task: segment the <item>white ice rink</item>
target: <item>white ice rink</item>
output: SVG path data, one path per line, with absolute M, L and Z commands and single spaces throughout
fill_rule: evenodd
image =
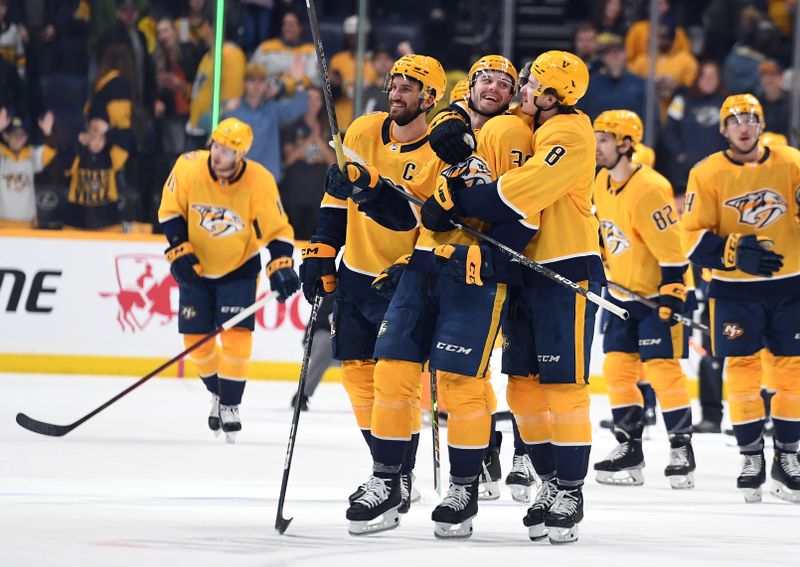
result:
M 58 424 L 74 421 L 133 382 L 126 379 L 0 374 L 0 567 L 76 566 L 153 567 L 340 565 L 349 567 L 424 566 L 598 565 L 637 566 L 672 565 L 800 565 L 800 507 L 777 500 L 766 492 L 762 504 L 746 505 L 734 486 L 740 458 L 721 435 L 701 435 L 694 438 L 698 465 L 695 490 L 672 491 L 662 474 L 669 448 L 660 421 L 645 444 L 645 487 L 601 487 L 590 477 L 585 490 L 586 513 L 578 543 L 566 546 L 530 542 L 521 521 L 526 508 L 513 502 L 506 490 L 499 501 L 482 504 L 471 540 L 441 542 L 433 537 L 430 513 L 437 500 L 432 488 L 430 429 L 423 429 L 416 474 L 423 501 L 402 518 L 399 529 L 359 539 L 348 535 L 345 517 L 346 497 L 369 473 L 370 461 L 340 384 L 322 384 L 302 417 L 284 514 L 295 519 L 283 537 L 273 529 L 291 414 L 287 405 L 295 387 L 292 383 L 250 382 L 241 411 L 244 427 L 235 446 L 227 445 L 205 428 L 209 400 L 199 380 L 154 379 L 63 438 L 46 438 L 21 429 L 13 420 L 17 411 Z M 614 448 L 609 432 L 596 429 L 592 463 Z M 607 400 L 595 395 L 592 410 L 593 424 L 609 413 Z M 505 475 L 513 454 L 508 422 L 500 426 L 507 431 L 502 456 Z

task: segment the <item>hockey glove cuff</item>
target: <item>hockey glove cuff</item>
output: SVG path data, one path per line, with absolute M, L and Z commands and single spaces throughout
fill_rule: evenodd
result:
M 277 300 L 282 304 L 297 291 L 300 289 L 300 281 L 293 268 L 293 258 L 286 256 L 273 259 L 266 267 L 266 273 L 269 279 L 270 285 L 270 289 L 278 293 Z
M 774 244 L 771 239 L 754 235 L 744 235 L 734 232 L 727 237 L 723 252 L 723 264 L 727 270 L 736 268 L 746 273 L 763 277 L 770 277 L 783 267 L 783 256 L 770 250 Z
M 197 257 L 194 253 L 193 246 L 188 242 L 183 242 L 167 249 L 165 253 L 166 258 L 170 264 L 170 270 L 177 283 L 184 286 L 200 281 L 203 275 L 203 269 Z
M 451 222 L 456 213 L 456 205 L 455 194 L 456 190 L 464 187 L 464 182 L 459 178 L 448 178 L 439 174 L 433 195 L 426 200 L 421 209 L 420 213 L 423 226 L 428 229 L 435 232 L 444 232 L 452 230 L 454 228 Z
M 388 301 L 390 301 L 396 290 L 402 275 L 411 258 L 411 254 L 406 254 L 397 259 L 394 263 L 382 271 L 372 282 L 371 287 L 377 294 Z

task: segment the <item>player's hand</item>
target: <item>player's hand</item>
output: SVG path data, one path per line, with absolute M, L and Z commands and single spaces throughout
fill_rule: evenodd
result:
M 271 290 L 277 292 L 277 298 L 278 302 L 283 303 L 296 292 L 300 289 L 300 281 L 296 273 L 293 268 L 293 259 L 287 256 L 284 256 L 273 259 L 266 267 L 266 272 L 269 279 Z
M 386 268 L 372 281 L 371 286 L 376 293 L 383 298 L 389 301 L 391 300 L 398 286 L 401 277 L 411 258 L 411 254 L 406 254 L 397 259 L 393 264 Z
M 656 314 L 660 321 L 668 325 L 672 326 L 680 322 L 673 317 L 674 314 L 681 314 L 687 297 L 687 289 L 683 283 L 677 282 L 660 285 L 659 289 L 658 306 L 655 308 Z
M 752 235 L 742 235 L 735 232 L 727 237 L 723 254 L 723 263 L 725 267 L 731 269 L 736 268 L 749 274 L 764 277 L 770 277 L 783 267 L 783 256 L 770 250 L 774 243 L 769 238 Z
M 468 121 L 461 112 L 451 107 L 442 111 L 436 115 L 431 123 L 429 131 L 429 144 L 439 158 L 451 165 L 455 165 L 463 161 L 470 156 L 477 146 L 476 139 Z
M 456 206 L 455 193 L 457 189 L 463 188 L 464 184 L 460 178 L 450 178 L 440 175 L 437 177 L 437 184 L 432 196 L 427 199 L 421 208 L 420 214 L 422 223 L 425 228 L 435 232 L 444 232 L 452 230 L 454 228 L 451 222 L 456 213 Z
M 341 171 L 335 162 L 329 167 L 325 183 L 325 192 L 330 195 L 338 199 L 345 200 L 349 199 L 352 195 L 354 190 L 353 186 L 345 174 Z
M 302 263 L 300 267 L 300 277 L 303 293 L 308 302 L 313 304 L 315 298 L 317 294 L 325 295 L 333 293 L 337 288 L 335 259 L 338 252 L 336 248 L 323 242 L 315 242 L 313 238 L 309 245 L 302 250 Z
M 198 258 L 194 253 L 192 245 L 188 242 L 183 242 L 167 249 L 165 253 L 166 258 L 170 263 L 170 270 L 176 282 L 182 286 L 187 286 L 201 281 L 203 274 L 203 270 Z
M 352 192 L 350 197 L 355 203 L 360 204 L 370 201 L 377 197 L 379 192 L 382 180 L 377 170 L 374 166 L 367 164 L 361 164 L 353 162 L 345 162 L 345 172 L 348 180 L 352 185 Z
M 436 247 L 433 251 L 436 259 L 440 274 L 446 275 L 469 285 L 483 285 L 483 278 L 491 277 L 494 273 L 491 250 L 487 245 L 470 245 L 446 244 Z

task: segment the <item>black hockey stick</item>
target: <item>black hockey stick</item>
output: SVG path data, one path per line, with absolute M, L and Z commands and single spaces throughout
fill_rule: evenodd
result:
M 575 293 L 584 297 L 589 301 L 609 311 L 624 320 L 629 319 L 629 312 L 602 297 L 584 288 L 565 277 L 534 261 L 497 240 L 465 224 L 458 219 L 453 219 L 449 221 L 453 227 L 473 237 L 489 243 L 521 264 L 539 273 L 554 282 L 570 289 Z M 420 207 L 424 204 L 422 200 L 407 192 L 401 187 L 397 186 L 393 183 L 387 183 L 391 188 L 408 201 Z M 343 146 L 344 153 L 349 159 L 362 164 L 367 162 L 347 146 Z
M 285 532 L 293 518 L 283 518 L 283 509 L 298 426 L 301 407 L 300 401 L 305 387 L 314 332 L 313 331 L 322 301 L 324 295 L 316 294 L 304 338 L 305 346 L 298 386 L 292 420 L 284 466 L 283 476 L 281 486 L 275 523 L 275 528 L 281 535 Z
M 336 155 L 337 161 L 340 171 L 344 171 L 345 158 L 343 150 L 343 146 L 333 101 L 333 95 L 328 73 L 328 67 L 326 58 L 319 29 L 319 25 L 315 8 L 314 0 L 306 0 L 306 4 L 310 25 L 312 37 L 314 43 L 318 64 L 323 96 L 329 121 L 334 148 Z
M 433 457 L 434 489 L 441 498 L 441 473 L 440 450 L 439 411 L 438 413 L 438 388 L 436 374 L 435 370 L 429 368 L 430 382 L 431 412 L 431 427 L 432 435 Z
M 23 413 L 17 413 L 16 422 L 22 427 L 30 431 L 44 435 L 60 437 L 65 435 L 146 382 L 161 372 L 186 356 L 205 343 L 215 338 L 221 331 L 230 329 L 240 322 L 253 314 L 276 296 L 273 292 L 268 294 L 225 322 L 222 326 L 207 334 L 197 342 L 160 366 L 100 406 L 71 424 L 65 425 L 58 425 L 41 421 L 31 418 Z
M 660 305 L 656 302 L 613 282 L 609 281 L 607 283 L 609 288 L 629 296 L 638 302 L 650 308 L 655 309 Z M 673 313 L 672 318 L 676 321 L 693 329 L 700 330 L 703 334 L 711 336 L 709 327 L 701 323 L 697 323 L 690 318 L 678 313 Z

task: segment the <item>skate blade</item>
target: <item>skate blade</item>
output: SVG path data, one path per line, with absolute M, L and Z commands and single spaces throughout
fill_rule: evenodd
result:
M 473 527 L 472 522 L 473 516 L 458 524 L 452 524 L 441 522 L 434 522 L 434 534 L 437 538 L 444 539 L 454 539 L 458 538 L 465 539 L 470 537 L 473 532 Z
M 500 498 L 500 490 L 499 485 L 497 481 L 492 481 L 487 483 L 480 483 L 478 491 L 478 499 L 487 501 L 492 500 L 496 500 Z
M 644 478 L 640 469 L 627 469 L 620 471 L 597 471 L 596 480 L 599 484 L 622 486 L 640 486 L 644 484 Z
M 400 519 L 398 509 L 394 508 L 387 511 L 379 517 L 372 520 L 364 521 L 359 521 L 351 520 L 349 526 L 348 531 L 350 535 L 356 536 L 373 534 L 382 532 L 397 528 L 400 524 Z
M 772 485 L 770 491 L 772 495 L 782 500 L 793 503 L 800 503 L 800 491 L 791 489 L 776 481 Z
M 215 438 L 218 438 L 221 433 L 222 433 L 221 429 L 217 428 L 218 429 L 212 429 L 212 432 Z
M 225 437 L 226 443 L 231 444 L 235 444 L 238 431 L 228 431 L 230 432 L 225 432 Z
M 677 475 L 669 476 L 668 478 L 672 489 L 691 489 L 695 486 L 693 478 L 693 473 L 690 473 L 686 475 Z
M 519 503 L 526 504 L 530 503 L 530 486 L 515 484 L 510 484 L 506 486 L 508 486 L 511 493 L 511 496 L 514 501 Z
M 577 524 L 570 528 L 554 527 L 549 527 L 549 541 L 551 544 L 558 545 L 572 543 L 578 540 L 578 526 Z
M 762 501 L 762 491 L 761 487 L 753 489 L 754 488 L 745 488 L 739 489 L 743 492 L 745 502 L 749 504 L 752 503 L 758 503 Z
M 528 526 L 529 538 L 532 541 L 539 541 L 547 537 L 549 532 L 548 528 L 546 527 L 544 523 Z

